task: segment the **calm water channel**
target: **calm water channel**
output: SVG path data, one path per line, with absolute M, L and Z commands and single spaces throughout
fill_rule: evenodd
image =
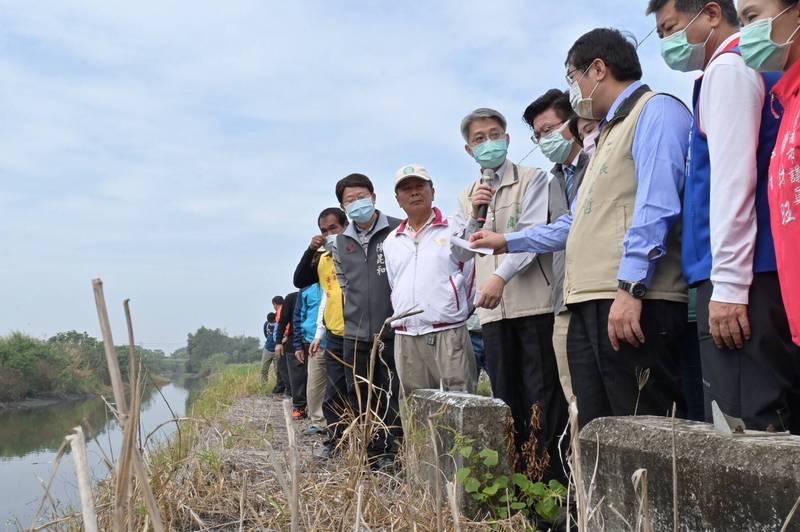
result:
M 107 417 L 104 404 L 100 398 L 68 402 L 25 410 L 0 410 L 0 530 L 16 530 L 20 527 L 29 528 L 44 491 L 37 477 L 46 482 L 50 476 L 57 452 L 65 436 L 74 427 L 82 423 L 87 436 L 87 452 L 94 476 L 98 479 L 108 477 L 108 470 L 103 461 L 103 454 L 118 456 L 123 434 L 118 424 Z M 175 381 L 161 388 L 164 398 L 155 390 L 148 391 L 143 400 L 141 422 L 144 437 L 162 423 L 172 418 L 167 402 L 177 416 L 184 416 L 191 398 L 189 390 L 197 387 L 194 381 Z M 51 491 L 61 509 L 80 507 L 72 455 L 66 454 L 62 460 Z M 175 423 L 170 423 L 159 430 L 153 438 L 162 441 L 175 431 Z

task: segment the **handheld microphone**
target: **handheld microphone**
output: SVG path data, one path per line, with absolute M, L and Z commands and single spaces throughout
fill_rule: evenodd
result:
M 494 180 L 495 176 L 495 171 L 490 168 L 484 168 L 482 172 L 481 184 L 491 185 Z M 488 212 L 488 204 L 480 206 L 478 211 L 477 222 L 479 228 L 483 228 L 485 223 Z

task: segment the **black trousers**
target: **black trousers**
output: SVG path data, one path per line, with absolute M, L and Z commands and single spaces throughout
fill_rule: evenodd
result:
M 579 423 L 581 427 L 597 417 L 641 415 L 670 415 L 675 402 L 677 417 L 685 417 L 686 408 L 681 386 L 679 363 L 686 331 L 688 309 L 686 304 L 660 300 L 643 300 L 641 323 L 646 342 L 638 348 L 623 342 L 619 351 L 613 351 L 608 335 L 608 316 L 613 300 L 595 300 L 569 306 L 572 312 L 567 341 L 568 362 L 579 411 Z
M 687 323 L 687 330 L 683 340 L 683 347 L 679 361 L 682 392 L 686 402 L 686 418 L 695 421 L 705 421 L 705 412 L 704 389 L 702 379 L 702 368 L 698 338 L 698 332 L 697 321 Z
M 706 401 L 706 416 L 711 419 L 710 402 L 715 399 L 724 413 L 743 419 L 748 429 L 765 430 L 770 427 L 776 430 L 787 430 L 800 435 L 800 348 L 792 343 L 778 280 L 776 273 L 756 273 L 750 288 L 748 312 L 752 335 L 742 349 L 717 349 L 709 332 L 708 307 L 713 288 L 711 282 L 707 281 L 699 285 L 697 305 L 698 331 L 701 352 Z
M 402 437 L 402 429 L 400 421 L 398 404 L 399 386 L 394 357 L 394 340 L 384 341 L 384 346 L 375 365 L 373 381 L 374 385 L 372 407 L 374 412 L 378 412 L 385 429 L 380 431 L 368 447 L 368 455 L 373 456 L 395 453 Z M 369 359 L 372 346 L 371 342 L 345 338 L 343 344 L 345 362 L 355 370 L 356 375 L 366 380 L 369 372 Z M 368 391 L 368 383 L 361 381 L 357 383 L 354 378 L 353 371 L 349 369 L 345 373 L 349 402 L 354 413 L 365 414 L 367 406 L 366 402 Z M 359 388 L 360 402 L 355 388 Z
M 329 443 L 336 445 L 348 421 L 349 404 L 348 397 L 346 373 L 352 371 L 343 364 L 344 339 L 328 332 L 326 338 L 325 360 L 326 368 L 326 387 L 323 410 L 329 433 Z
M 282 393 L 287 397 L 291 397 L 291 381 L 289 377 L 289 367 L 286 359 L 286 355 L 280 357 L 276 357 L 277 377 L 276 385 L 274 391 L 277 393 Z
M 532 407 L 537 403 L 540 407 L 540 429 L 533 434 L 537 441 L 537 453 L 540 457 L 545 449 L 550 455 L 550 465 L 544 479 L 560 479 L 564 477 L 558 449 L 558 438 L 565 428 L 568 420 L 567 405 L 560 383 L 552 341 L 554 315 L 542 315 L 508 319 L 482 325 L 486 367 L 495 397 L 501 399 L 510 407 L 516 432 L 515 442 L 518 452 L 531 437 L 531 419 Z
M 286 360 L 291 388 L 292 405 L 294 409 L 305 410 L 307 405 L 307 377 L 308 373 L 307 365 L 298 361 L 294 354 L 294 348 L 290 351 L 287 351 L 284 357 Z M 304 348 L 305 357 L 308 357 L 307 349 Z

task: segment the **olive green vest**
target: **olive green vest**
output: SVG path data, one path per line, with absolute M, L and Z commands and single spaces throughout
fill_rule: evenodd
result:
M 612 299 L 616 297 L 618 286 L 618 272 L 623 252 L 623 240 L 633 220 L 637 183 L 632 148 L 638 119 L 645 105 L 656 94 L 644 88 L 636 91 L 622 104 L 612 120 L 606 124 L 598 140 L 597 148 L 589 164 L 579 193 L 573 220 L 566 247 L 566 270 L 564 288 L 566 304 L 571 304 L 600 299 Z M 646 298 L 682 302 L 688 302 L 688 288 L 682 276 L 681 263 L 680 223 L 676 222 L 669 235 L 666 244 L 666 255 L 659 259 Z

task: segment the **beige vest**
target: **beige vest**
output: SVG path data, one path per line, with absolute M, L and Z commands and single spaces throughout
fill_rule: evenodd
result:
M 649 91 L 641 95 L 626 117 L 616 117 L 606 125 L 599 139 L 597 148 L 588 167 L 578 195 L 576 210 L 566 246 L 566 271 L 564 287 L 566 304 L 571 304 L 600 299 L 612 299 L 617 295 L 619 266 L 623 253 L 623 240 L 632 222 L 637 185 L 632 149 L 637 122 L 646 102 L 656 94 Z M 669 234 L 666 246 L 666 255 L 659 260 L 646 298 L 683 302 L 688 302 L 687 287 L 681 272 L 680 224 L 676 223 Z
M 527 269 L 513 277 L 505 287 L 500 304 L 494 309 L 477 309 L 481 325 L 501 320 L 552 313 L 553 309 L 551 300 L 552 258 L 550 254 L 538 255 Z M 514 232 L 520 216 L 524 197 L 530 186 L 537 187 L 536 194 L 548 195 L 548 183 L 545 175 L 540 169 L 518 166 L 515 177 L 514 165 L 510 161 L 506 161 L 503 171 L 503 176 L 487 215 L 485 229 L 501 233 Z M 480 286 L 499 266 L 506 256 L 476 256 L 476 288 Z M 471 214 L 472 210 L 470 195 L 480 181 L 476 181 L 462 192 L 459 199 L 462 212 Z M 547 208 L 541 214 L 541 220 L 536 220 L 540 224 L 547 224 Z

